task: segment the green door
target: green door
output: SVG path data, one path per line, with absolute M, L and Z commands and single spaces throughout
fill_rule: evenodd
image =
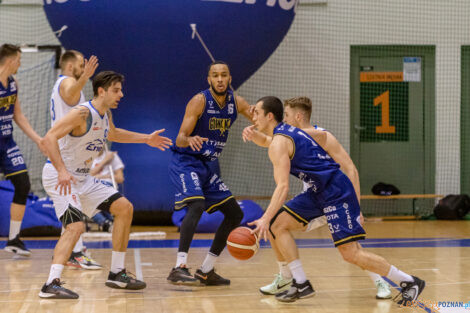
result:
M 371 194 L 372 187 L 379 182 L 395 185 L 404 194 L 421 194 L 434 192 L 434 151 L 433 146 L 434 128 L 429 126 L 434 124 L 434 47 L 405 47 L 381 46 L 379 47 L 351 47 L 351 155 L 359 171 L 362 194 Z M 397 205 L 410 207 L 408 203 L 402 202 Z M 367 207 L 369 203 L 363 202 L 363 207 Z M 369 205 L 376 206 L 375 202 Z
M 470 194 L 470 86 L 470 46 L 462 46 L 461 55 L 462 62 L 461 63 L 461 193 Z

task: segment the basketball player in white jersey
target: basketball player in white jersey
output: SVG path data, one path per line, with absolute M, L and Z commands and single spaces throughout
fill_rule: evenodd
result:
M 56 244 L 49 276 L 38 295 L 43 298 L 68 299 L 78 299 L 78 294 L 63 287 L 60 278 L 64 265 L 71 253 L 74 245 L 84 231 L 83 214 L 90 216 L 98 210 L 109 211 L 115 218 L 112 240 L 113 246 L 111 266 L 106 286 L 113 288 L 137 290 L 147 287 L 144 282 L 128 276 L 124 263 L 133 213 L 133 205 L 112 187 L 89 175 L 91 165 L 93 160 L 104 147 L 106 140 L 124 143 L 145 143 L 163 151 L 173 144 L 170 139 L 159 135 L 164 129 L 148 134 L 137 133 L 115 127 L 110 117 L 109 109 L 116 106 L 123 96 L 122 89 L 123 75 L 110 71 L 97 73 L 93 80 L 94 98 L 90 101 L 77 105 L 51 128 L 40 143 L 47 151 L 50 160 L 44 166 L 42 178 L 44 188 L 53 201 L 57 216 L 66 229 Z
M 86 60 L 81 52 L 74 50 L 67 50 L 62 55 L 59 62 L 61 70 L 61 74 L 55 83 L 52 91 L 50 108 L 51 124 L 51 128 L 59 120 L 63 117 L 77 104 L 85 102 L 85 97 L 82 90 L 95 71 L 98 65 L 98 60 L 96 56 L 91 56 L 90 60 Z M 84 253 L 84 249 L 82 236 L 80 236 L 66 265 L 91 270 L 102 269 L 102 266 L 91 258 L 91 256 Z
M 289 99 L 284 102 L 284 122 L 298 128 L 305 129 L 316 128 L 314 129 L 325 130 L 316 126 L 311 126 L 310 121 L 312 108 L 312 104 L 310 99 L 306 97 L 297 97 Z M 276 245 L 274 240 L 270 240 L 273 249 L 275 253 L 280 270 L 271 284 L 261 287 L 260 292 L 267 295 L 274 295 L 289 289 L 292 279 L 292 274 L 286 262 Z M 379 275 L 370 271 L 366 271 L 376 286 L 377 290 L 376 299 L 387 299 L 391 298 L 391 294 L 390 287 L 386 281 Z M 258 131 L 254 130 L 254 126 L 247 126 L 244 130 L 242 134 L 244 141 L 252 141 L 257 144 L 263 146 L 269 145 L 271 139 Z M 302 229 L 306 232 L 323 226 L 327 224 L 326 216 L 321 216 L 313 220 Z M 355 167 L 353 163 L 342 164 L 341 170 L 346 173 L 356 171 Z M 310 186 L 304 182 L 303 185 L 303 191 L 307 190 Z M 363 218 L 361 212 L 361 224 L 363 224 Z

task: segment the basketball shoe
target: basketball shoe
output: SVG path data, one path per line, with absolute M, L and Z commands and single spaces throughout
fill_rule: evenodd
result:
M 289 289 L 280 293 L 275 296 L 276 300 L 280 301 L 281 302 L 293 302 L 297 300 L 298 299 L 302 299 L 314 296 L 315 292 L 312 286 L 308 280 L 301 284 L 298 284 L 294 278 L 292 284 Z
M 115 273 L 109 272 L 108 279 L 105 284 L 107 286 L 111 288 L 122 289 L 138 290 L 146 288 L 146 283 L 135 278 L 129 276 L 127 273 L 126 269 L 124 269 L 117 273 Z
M 404 282 L 404 281 L 400 283 L 401 291 L 401 293 L 397 295 L 402 295 L 402 299 L 397 302 L 399 305 L 406 306 L 411 306 L 417 299 L 425 287 L 425 281 L 422 280 L 414 276 L 411 277 L 415 280 L 412 282 Z
M 44 284 L 39 294 L 39 297 L 43 298 L 54 299 L 76 299 L 80 298 L 78 294 L 70 290 L 63 287 L 61 286 L 65 283 L 64 282 L 60 282 L 60 278 L 56 278 L 48 285 Z
M 167 277 L 167 281 L 173 284 L 190 285 L 200 285 L 200 281 L 196 278 L 190 274 L 189 269 L 186 267 L 187 266 L 183 264 L 178 267 L 173 268 L 170 272 L 169 276 Z
M 392 298 L 392 295 L 389 284 L 382 279 L 378 279 L 375 283 L 377 290 L 376 299 L 388 299 Z
M 195 276 L 203 285 L 212 286 L 226 285 L 230 285 L 230 280 L 224 278 L 217 274 L 214 269 L 213 269 L 207 273 L 205 273 L 200 269 L 198 269 L 195 274 Z
M 30 250 L 27 249 L 22 241 L 20 239 L 18 234 L 14 239 L 8 240 L 6 245 L 4 249 L 6 251 L 14 253 L 18 255 L 25 256 L 30 256 L 31 254 Z
M 278 274 L 276 274 L 274 279 L 272 283 L 268 285 L 264 286 L 259 289 L 262 294 L 269 295 L 275 295 L 289 289 L 292 282 L 292 278 L 285 278 L 285 280 L 279 272 Z
M 78 268 L 82 268 L 88 270 L 97 270 L 102 269 L 102 265 L 101 265 L 83 252 L 81 251 L 79 252 L 72 252 L 72 253 L 66 265 Z

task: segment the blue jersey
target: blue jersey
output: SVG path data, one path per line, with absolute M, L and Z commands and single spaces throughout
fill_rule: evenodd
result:
M 226 99 L 224 103 L 218 103 L 211 93 L 210 88 L 201 92 L 205 99 L 205 106 L 203 112 L 199 118 L 193 131 L 189 136 L 198 136 L 209 139 L 204 143 L 200 151 L 193 151 L 189 146 L 184 148 L 175 146 L 171 148 L 178 152 L 197 156 L 200 159 L 204 161 L 214 161 L 219 157 L 227 141 L 229 130 L 237 117 L 237 108 L 235 96 L 232 91 L 227 91 Z
M 7 82 L 7 86 L 3 86 L 0 82 L 0 138 L 4 138 L 11 137 L 13 132 L 13 127 L 12 123 L 14 112 L 14 106 L 16 102 L 17 98 L 17 90 L 16 83 L 12 76 L 9 76 Z
M 326 188 L 331 179 L 339 173 L 341 173 L 340 167 L 316 141 L 312 137 L 302 130 L 284 123 L 281 123 L 274 128 L 274 135 L 280 135 L 285 136 L 291 139 L 294 145 L 294 154 L 291 159 L 291 164 L 290 173 L 310 185 L 311 190 L 318 194 L 327 192 Z

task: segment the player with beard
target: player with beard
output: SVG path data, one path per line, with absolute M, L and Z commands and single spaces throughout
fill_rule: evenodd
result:
M 188 103 L 179 133 L 176 139 L 176 146 L 172 147 L 172 155 L 169 167 L 169 172 L 172 183 L 175 187 L 175 210 L 187 208 L 187 213 L 180 227 L 180 238 L 177 256 L 176 265 L 171 271 L 167 279 L 170 283 L 192 285 L 229 285 L 231 281 L 216 274 L 214 270 L 214 264 L 218 257 L 225 247 L 227 238 L 230 232 L 239 225 L 243 217 L 240 207 L 223 181 L 209 166 L 209 162 L 217 160 L 227 141 L 229 129 L 240 113 L 251 121 L 253 109 L 242 97 L 234 95 L 233 91 L 229 89 L 231 78 L 229 66 L 224 61 L 216 61 L 208 66 L 208 78 L 209 88 L 195 95 Z M 196 272 L 195 276 L 191 275 L 187 267 L 188 252 L 196 227 L 203 212 L 213 213 L 218 210 L 224 214 L 224 219 L 217 230 L 209 252 L 202 265 Z

